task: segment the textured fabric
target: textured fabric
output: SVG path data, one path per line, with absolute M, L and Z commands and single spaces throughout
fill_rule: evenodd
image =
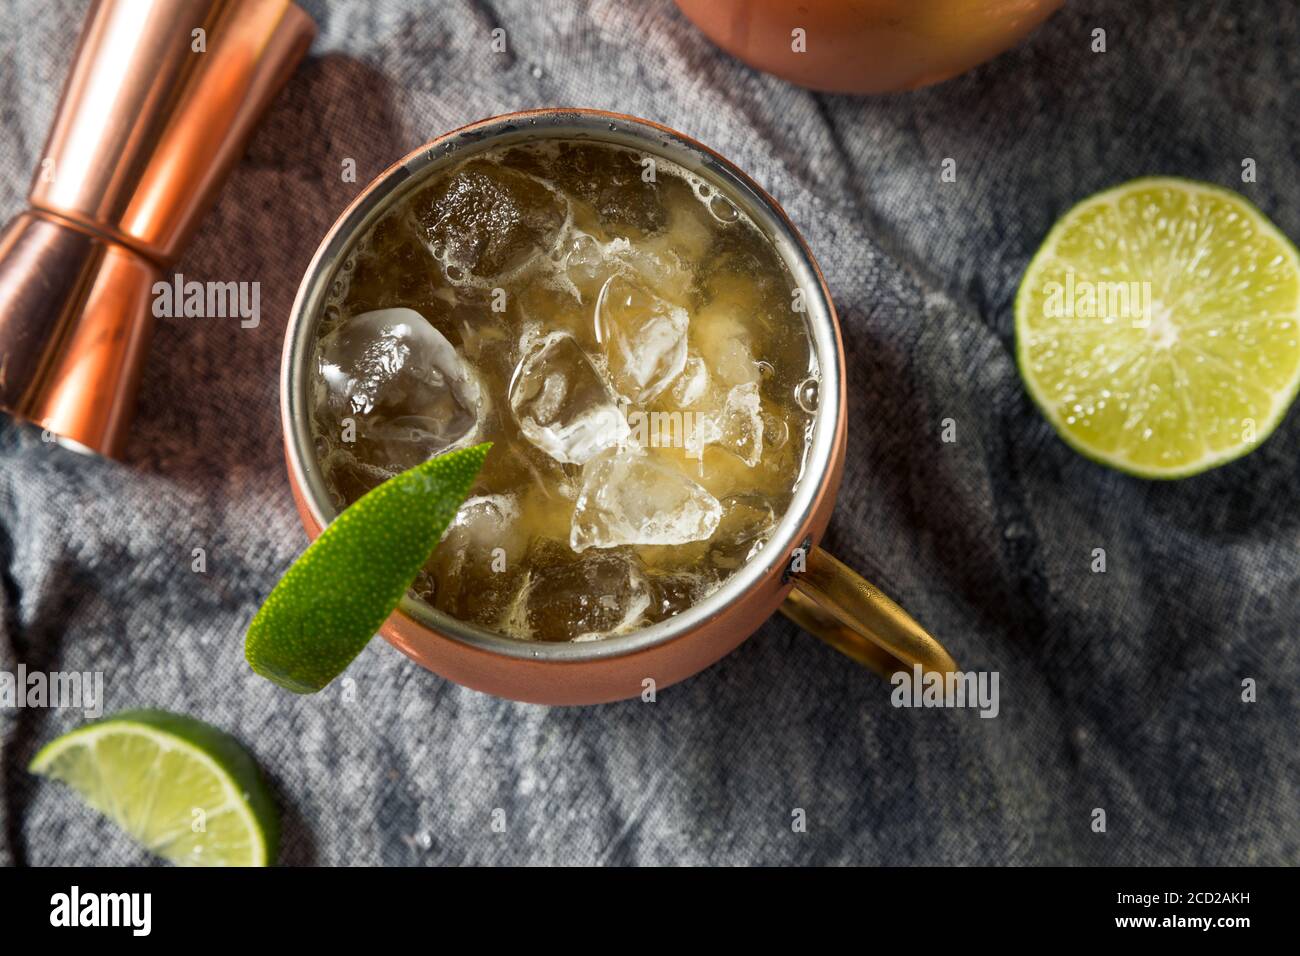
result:
M 718 51 L 667 2 L 309 2 L 322 31 L 178 266 L 188 279 L 261 282 L 262 325 L 242 330 L 234 320 L 161 320 L 124 463 L 74 455 L 7 421 L 0 425 L 0 669 L 104 671 L 108 711 L 150 705 L 191 713 L 239 734 L 270 774 L 285 816 L 283 863 L 1300 863 L 1300 652 L 1300 415 L 1243 461 L 1192 480 L 1159 484 L 1126 477 L 1086 461 L 1057 440 L 1021 388 L 1013 360 L 1012 300 L 1022 269 L 1054 220 L 1082 196 L 1140 174 L 1181 174 L 1241 189 L 1293 237 L 1300 236 L 1294 181 L 1300 146 L 1300 22 L 1294 2 L 1086 3 L 1059 13 L 1021 47 L 952 82 L 916 93 L 868 98 L 817 95 L 755 72 Z M 276 387 L 284 326 L 298 282 L 321 236 L 351 197 L 388 163 L 438 133 L 490 114 L 548 105 L 585 105 L 639 114 L 690 133 L 747 169 L 781 201 L 818 256 L 840 311 L 850 374 L 848 464 L 827 547 L 902 600 L 968 667 L 1000 672 L 1001 714 L 891 708 L 887 686 L 778 616 L 718 665 L 644 703 L 554 710 L 495 699 L 440 680 L 377 640 L 351 668 L 355 701 L 340 686 L 300 699 L 254 676 L 242 661 L 242 633 L 259 602 L 304 544 L 282 464 Z M 38 864 L 142 863 L 148 858 L 63 790 L 24 772 L 37 746 L 83 721 L 76 710 L 0 710 L 0 860 Z M 84 13 L 82 3 L 2 0 L 0 17 L 0 214 L 21 210 Z M 1092 28 L 1108 29 L 1109 53 L 1089 52 Z M 1257 160 L 1258 183 L 1240 184 L 1242 158 Z M 492 27 L 507 30 L 509 54 L 491 52 Z M 207 573 L 191 572 L 192 548 L 206 548 Z M 1258 702 L 1242 702 L 1245 677 L 1258 680 Z M 956 183 L 940 183 L 943 159 L 956 160 Z M 1093 548 L 1106 549 L 1107 572 L 1091 572 Z M 339 177 L 345 158 L 356 159 L 358 183 Z M 1090 828 L 1096 807 L 1107 810 L 1107 833 Z M 943 419 L 956 421 L 956 443 L 941 442 Z M 792 832 L 793 809 L 806 811 L 807 833 Z M 493 809 L 505 810 L 506 833 L 491 831 Z

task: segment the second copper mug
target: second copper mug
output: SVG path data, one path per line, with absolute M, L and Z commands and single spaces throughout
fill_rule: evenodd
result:
M 1027 36 L 1063 4 L 1064 0 L 800 0 L 675 0 L 680 9 L 711 41 L 755 68 L 814 89 L 844 93 L 881 93 L 914 89 L 948 80 L 999 54 Z
M 818 546 L 830 521 L 843 469 L 847 430 L 845 364 L 838 322 L 824 279 L 805 242 L 774 200 L 728 160 L 685 135 L 646 120 L 594 110 L 562 109 L 507 114 L 452 131 L 409 154 L 375 179 L 344 211 L 321 243 L 300 286 L 288 328 L 282 364 L 281 407 L 289 478 L 303 523 L 313 539 L 336 516 L 315 456 L 309 418 L 317 328 L 325 298 L 352 245 L 388 208 L 432 176 L 480 152 L 539 137 L 594 140 L 624 146 L 668 160 L 706 180 L 737 204 L 770 239 L 804 293 L 809 331 L 821 375 L 820 398 L 806 462 L 790 506 L 763 549 L 705 599 L 675 617 L 631 633 L 582 643 L 546 643 L 513 639 L 458 620 L 408 596 L 382 628 L 383 637 L 418 663 L 460 684 L 507 698 L 546 704 L 591 704 L 639 696 L 650 679 L 660 688 L 697 673 L 737 647 L 777 610 L 855 659 L 884 674 L 920 665 L 927 671 L 950 672 L 957 666 L 941 645 L 886 596 Z

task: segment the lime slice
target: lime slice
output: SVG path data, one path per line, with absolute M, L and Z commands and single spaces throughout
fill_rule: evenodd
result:
M 1254 206 L 1235 193 L 1215 186 L 1176 178 L 1147 178 L 1129 182 L 1084 200 L 1058 220 L 1024 274 L 1015 303 L 1017 362 L 1029 393 L 1064 440 L 1085 455 L 1113 467 L 1152 479 L 1193 475 L 1248 453 L 1268 436 L 1284 416 L 1300 385 L 1300 257 L 1291 242 Z
M 232 737 L 194 718 L 156 710 L 135 710 L 81 727 L 52 741 L 39 751 L 29 765 L 30 772 L 62 781 L 79 794 L 86 804 L 108 817 L 147 850 L 176 864 L 206 866 L 265 866 L 274 861 L 279 835 L 278 812 L 253 760 Z

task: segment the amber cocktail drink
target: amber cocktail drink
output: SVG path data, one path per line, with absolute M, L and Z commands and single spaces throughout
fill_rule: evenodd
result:
M 817 406 L 819 377 L 800 290 L 770 240 L 717 186 L 649 152 L 587 139 L 541 138 L 476 153 L 408 191 L 351 244 L 322 307 L 316 343 L 312 427 L 320 469 L 335 507 L 342 508 L 388 477 L 446 450 L 488 440 L 495 443 L 477 486 L 412 590 L 424 602 L 467 623 L 525 641 L 587 641 L 637 630 L 676 615 L 709 595 L 760 549 L 788 506 L 801 473 Z

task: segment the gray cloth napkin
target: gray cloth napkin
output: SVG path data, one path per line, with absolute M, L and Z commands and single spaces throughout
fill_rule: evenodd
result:
M 1294 3 L 1183 2 L 1141 8 L 1115 0 L 1067 8 L 1016 50 L 936 89 L 872 98 L 819 95 L 755 72 L 715 49 L 669 2 L 315 2 L 306 4 L 322 31 L 178 266 L 188 279 L 261 282 L 263 321 L 161 319 L 125 463 L 78 456 L 7 420 L 0 427 L 0 669 L 103 671 L 107 711 L 151 705 L 190 713 L 238 734 L 268 771 L 286 816 L 282 862 L 298 864 L 555 863 L 1128 863 L 1300 863 L 1300 651 L 1300 416 L 1293 413 L 1257 453 L 1192 480 L 1154 484 L 1088 463 L 1057 440 L 1022 390 L 1013 361 L 1012 301 L 1022 269 L 1054 220 L 1080 197 L 1140 174 L 1181 174 L 1239 188 L 1296 238 L 1300 19 Z M 353 195 L 392 160 L 441 132 L 488 115 L 546 105 L 583 105 L 637 114 L 685 131 L 729 156 L 775 195 L 810 242 L 839 307 L 850 373 L 848 464 L 827 547 L 904 602 L 968 667 L 1000 672 L 1001 714 L 891 708 L 888 686 L 777 616 L 720 664 L 644 703 L 556 710 L 495 699 L 440 680 L 377 640 L 350 669 L 355 700 L 339 686 L 300 699 L 254 676 L 242 661 L 242 633 L 260 601 L 305 543 L 284 475 L 276 394 L 283 330 L 296 287 L 321 236 Z M 76 710 L 0 710 L 0 861 L 39 864 L 145 863 L 149 858 L 60 787 L 31 778 L 23 768 L 40 744 L 83 722 Z M 84 13 L 83 3 L 2 0 L 0 21 L 0 215 L 22 209 Z M 1109 52 L 1090 52 L 1091 30 L 1107 29 Z M 491 52 L 493 27 L 506 29 L 510 53 Z M 1239 182 L 1244 157 L 1257 160 L 1258 183 Z M 1242 679 L 1258 681 L 1258 702 L 1242 702 Z M 956 160 L 956 183 L 940 183 L 943 159 Z M 191 571 L 193 548 L 206 549 L 207 573 Z M 1091 571 L 1093 548 L 1106 549 L 1107 572 Z M 358 183 L 341 181 L 344 159 L 356 160 Z M 1106 809 L 1107 832 L 1092 831 L 1093 808 Z M 956 421 L 956 443 L 941 442 L 943 419 Z M 806 812 L 806 833 L 792 830 L 793 810 Z

